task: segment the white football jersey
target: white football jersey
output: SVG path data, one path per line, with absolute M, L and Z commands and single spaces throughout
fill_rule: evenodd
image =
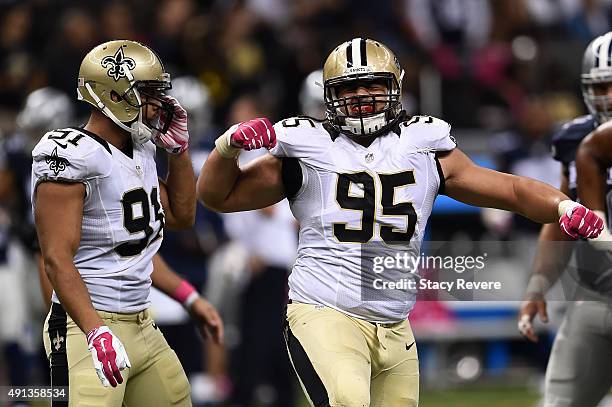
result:
M 373 280 L 398 281 L 404 278 L 415 280 L 415 274 L 391 267 L 382 272 L 371 272 L 376 258 L 394 257 L 398 253 L 418 257 L 426 225 L 435 199 L 444 182 L 434 153 L 454 149 L 456 144 L 450 133 L 450 125 L 442 120 L 426 116 L 416 116 L 398 126 L 397 130 L 377 137 L 369 147 L 363 147 L 344 135 L 328 131 L 323 123 L 304 117 L 287 119 L 275 124 L 277 144 L 270 152 L 283 160 L 283 180 L 293 214 L 300 223 L 298 255 L 289 279 L 290 299 L 294 301 L 328 306 L 352 316 L 374 322 L 389 323 L 404 320 L 412 308 L 416 298 L 416 287 L 410 286 L 404 289 L 379 289 Z
M 33 159 L 32 174 L 32 197 L 40 182 L 79 182 L 85 184 L 86 192 L 84 203 L 80 244 L 74 259 L 74 263 L 88 289 L 94 308 L 105 311 L 124 313 L 139 312 L 149 306 L 148 296 L 151 283 L 152 259 L 160 247 L 163 235 L 164 215 L 159 192 L 159 182 L 154 158 L 156 149 L 153 143 L 134 145 L 131 157 L 96 135 L 83 129 L 67 128 L 46 133 L 32 152 Z M 54 292 L 52 301 L 60 302 Z

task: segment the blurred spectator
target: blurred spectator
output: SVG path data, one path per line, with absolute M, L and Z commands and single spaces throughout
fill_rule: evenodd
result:
M 31 22 L 31 16 L 26 6 L 9 7 L 4 14 L 0 14 L 0 106 L 17 108 L 23 100 L 30 76 L 33 70 L 33 56 L 31 52 L 29 33 Z
M 559 178 L 561 167 L 557 161 L 553 160 L 550 153 L 551 137 L 554 130 L 554 123 L 546 99 L 539 97 L 530 97 L 521 107 L 516 118 L 516 126 L 511 130 L 495 135 L 491 141 L 491 148 L 496 160 L 496 166 L 499 171 L 525 176 L 545 182 L 558 188 Z M 540 229 L 540 225 L 518 215 L 514 215 L 508 212 L 491 209 L 483 210 L 484 220 L 497 236 L 507 238 L 510 232 L 522 231 L 535 235 Z
M 612 2 L 609 0 L 561 0 L 560 2 L 564 13 L 569 34 L 586 44 L 595 37 L 603 34 L 608 31 L 612 23 Z
M 249 255 L 247 267 L 249 274 L 240 298 L 240 310 L 239 321 L 240 339 L 237 347 L 232 353 L 232 378 L 234 385 L 232 400 L 237 406 L 266 405 L 282 407 L 292 405 L 295 396 L 294 385 L 294 378 L 284 344 L 283 333 L 283 318 L 287 297 L 287 278 L 297 251 L 297 229 L 287 201 L 286 200 L 262 210 L 224 214 L 225 229 L 229 237 L 243 246 Z M 231 110 L 230 123 L 238 123 L 250 118 L 264 116 L 255 97 L 247 95 L 236 100 Z M 240 155 L 241 166 L 267 152 L 259 150 L 255 150 Z
M 10 384 L 14 386 L 22 386 L 30 383 L 37 372 L 32 371 L 33 362 L 39 361 L 34 357 L 42 344 L 35 342 L 38 346 L 29 346 L 28 332 L 40 332 L 44 317 L 43 300 L 38 293 L 32 295 L 35 287 L 38 292 L 38 280 L 35 276 L 36 270 L 35 258 L 38 251 L 37 239 L 32 217 L 30 195 L 31 149 L 41 136 L 48 131 L 68 125 L 73 119 L 73 106 L 67 95 L 53 88 L 41 88 L 28 95 L 24 105 L 15 120 L 16 126 L 14 131 L 2 138 L 0 152 L 0 306 L 7 311 L 0 314 L 0 342 L 3 352 L 3 356 L 8 365 L 8 376 Z M 47 359 L 41 356 L 38 368 L 42 368 L 43 381 L 48 380 L 48 372 L 44 363 Z
M 114 1 L 109 3 L 102 11 L 101 22 L 100 26 L 103 32 L 102 36 L 104 41 L 118 39 L 129 39 L 141 42 L 146 42 L 145 36 L 139 31 L 129 6 L 126 2 Z
M 405 0 L 405 13 L 409 29 L 417 40 L 420 47 L 430 59 L 440 76 L 442 91 L 437 97 L 442 100 L 436 104 L 441 106 L 441 111 L 422 113 L 438 115 L 455 125 L 469 126 L 475 124 L 478 95 L 474 93 L 474 87 L 471 81 L 472 69 L 472 59 L 477 51 L 481 50 L 488 42 L 492 24 L 492 11 L 487 0 Z
M 97 23 L 90 13 L 82 9 L 75 8 L 66 10 L 59 24 L 60 29 L 50 39 L 47 43 L 44 62 L 47 83 L 52 86 L 70 95 L 74 95 L 78 76 L 78 70 L 85 53 L 100 41 L 98 35 L 99 29 Z M 78 104 L 78 110 L 79 116 L 89 111 L 84 104 Z
M 195 223 L 192 228 L 180 231 L 164 230 L 164 238 L 160 251 L 167 263 L 179 274 L 200 291 L 204 289 L 207 277 L 207 265 L 209 257 L 217 248 L 223 237 L 222 221 L 218 214 L 198 205 L 196 209 Z M 205 362 L 202 343 L 191 323 L 189 316 L 180 305 L 156 289 L 151 289 L 152 306 L 155 317 L 167 340 L 178 356 L 190 381 L 197 381 L 205 369 Z M 212 143 L 209 133 L 214 127 L 211 122 L 211 107 L 208 89 L 193 76 L 184 76 L 173 79 L 170 94 L 179 101 L 188 114 L 188 124 L 190 135 L 190 154 L 196 175 L 210 151 Z M 163 178 L 167 171 L 167 159 L 157 159 L 158 173 Z M 192 392 L 193 401 L 198 402 L 199 392 Z M 160 148 L 157 154 L 166 154 Z

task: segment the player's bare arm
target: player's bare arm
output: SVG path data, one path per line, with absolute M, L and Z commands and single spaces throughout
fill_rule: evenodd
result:
M 211 209 L 220 212 L 231 212 L 265 208 L 282 200 L 285 196 L 282 180 L 282 160 L 271 155 L 261 157 L 240 168 L 236 159 L 238 147 L 229 148 L 232 137 L 239 138 L 242 134 L 242 127 L 248 127 L 251 123 L 262 119 L 255 119 L 238 126 L 234 126 L 226 132 L 227 139 L 222 135 L 219 140 L 227 140 L 228 146 L 221 146 L 219 142 L 201 169 L 197 184 L 197 191 L 198 199 Z M 276 140 L 272 138 L 263 140 L 262 144 L 257 144 L 258 141 L 253 141 L 254 148 L 265 147 L 273 145 L 269 140 Z M 261 134 L 274 134 L 274 130 L 266 118 L 266 123 Z M 250 144 L 241 139 L 236 141 L 236 145 L 245 146 Z
M 197 325 L 202 337 L 211 339 L 218 344 L 223 343 L 224 331 L 223 323 L 216 309 L 207 301 L 198 294 L 194 287 L 175 273 L 158 253 L 153 259 L 153 271 L 151 277 L 153 286 L 182 304 L 189 313 L 191 317 Z
M 195 190 L 195 176 L 188 150 L 189 138 L 187 114 L 185 110 L 175 98 L 165 95 L 161 99 L 171 105 L 174 111 L 166 133 L 155 133 L 153 140 L 157 146 L 166 150 L 168 154 L 168 173 L 165 181 L 160 179 L 160 197 L 165 216 L 165 226 L 172 229 L 178 229 L 190 227 L 194 224 L 196 207 Z M 162 114 L 162 121 L 166 118 Z
M 539 340 L 531 323 L 537 314 L 542 322 L 548 322 L 547 307 L 545 295 L 548 290 L 558 279 L 565 269 L 571 256 L 573 247 L 570 242 L 571 238 L 567 235 L 555 224 L 545 224 L 540 231 L 537 250 L 532 267 L 532 273 L 525 292 L 525 300 L 521 305 L 518 315 L 518 329 L 523 335 L 535 343 Z M 567 168 L 562 169 L 560 191 L 569 196 Z
M 177 155 L 169 155 L 168 162 L 168 175 L 165 181 L 160 180 L 160 197 L 166 220 L 165 226 L 172 229 L 178 229 L 191 227 L 195 220 L 196 201 L 195 188 L 195 176 L 193 170 L 192 164 L 187 151 Z
M 53 288 L 46 273 L 45 268 L 45 264 L 42 256 L 39 252 L 35 256 L 40 286 L 41 295 L 46 309 L 49 309 L 51 305 L 51 299 Z
M 550 223 L 557 222 L 559 218 L 558 209 L 560 202 L 570 199 L 567 195 L 547 184 L 528 178 L 499 172 L 475 165 L 459 148 L 438 157 L 445 177 L 445 189 L 448 196 L 468 204 L 483 207 L 491 207 L 511 211 L 522 215 L 540 223 Z
M 35 204 L 35 220 L 46 273 L 57 295 L 67 312 L 83 332 L 88 332 L 104 323 L 94 309 L 87 289 L 80 275 L 73 262 L 74 257 L 79 245 L 81 234 L 81 222 L 85 192 L 85 186 L 80 183 L 67 184 L 52 182 L 43 182 L 36 189 L 34 198 Z

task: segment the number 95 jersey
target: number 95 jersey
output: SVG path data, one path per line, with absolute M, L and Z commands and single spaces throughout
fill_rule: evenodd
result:
M 138 312 L 148 307 L 148 296 L 151 283 L 152 258 L 161 245 L 164 222 L 164 214 L 160 203 L 158 178 L 154 159 L 156 147 L 151 143 L 133 146 L 131 157 L 98 136 L 83 129 L 67 128 L 46 133 L 33 150 L 32 183 L 33 209 L 35 204 L 36 187 L 43 182 L 53 182 L 84 183 L 85 191 L 80 243 L 74 259 L 74 263 L 88 289 L 94 308 L 105 311 L 123 313 Z M 60 302 L 54 292 L 52 301 Z
M 397 254 L 418 258 L 425 228 L 435 199 L 443 183 L 435 152 L 453 150 L 456 145 L 447 122 L 427 116 L 416 116 L 399 125 L 395 130 L 377 137 L 369 147 L 363 147 L 344 135 L 328 131 L 326 124 L 302 117 L 288 119 L 275 124 L 277 144 L 270 152 L 283 160 L 283 181 L 293 214 L 300 223 L 298 255 L 289 278 L 290 299 L 297 302 L 325 305 L 355 317 L 373 322 L 390 323 L 405 320 L 416 299 L 416 276 L 406 267 L 394 263 Z M 404 287 L 383 287 L 384 283 L 405 282 Z

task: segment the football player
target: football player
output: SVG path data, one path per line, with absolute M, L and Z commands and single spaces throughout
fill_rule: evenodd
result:
M 563 243 L 570 238 L 553 225 L 544 225 L 539 236 L 539 245 L 524 301 L 518 316 L 518 330 L 535 343 L 538 339 L 532 323 L 536 314 L 544 322 L 548 321 L 545 294 L 566 269 L 572 253 L 575 252 L 576 266 L 571 268 L 572 276 L 578 284 L 574 298 L 567 298 L 572 300 L 555 339 L 546 372 L 544 402 L 545 407 L 595 407 L 610 389 L 612 378 L 606 373 L 612 357 L 612 349 L 609 345 L 612 335 L 608 321 L 612 291 L 612 242 L 606 243 L 610 236 L 605 227 L 599 238 L 575 244 Z M 582 203 L 593 208 L 600 218 L 605 219 L 610 207 L 610 196 L 603 191 L 605 185 L 604 170 L 612 166 L 612 162 L 605 162 L 605 157 L 610 155 L 612 144 L 605 144 L 612 114 L 612 61 L 609 56 L 612 45 L 612 31 L 593 40 L 587 47 L 584 53 L 581 79 L 583 99 L 590 113 L 565 124 L 553 138 L 553 157 L 562 163 L 561 182 L 561 191 L 575 199 L 579 196 Z
M 403 72 L 393 52 L 380 42 L 369 39 L 355 38 L 336 47 L 326 60 L 323 71 L 326 120 L 322 122 L 302 117 L 286 119 L 272 126 L 266 118 L 255 119 L 233 126 L 217 139 L 216 147 L 201 170 L 197 186 L 198 198 L 217 211 L 239 211 L 267 207 L 287 197 L 300 226 L 298 255 L 291 274 L 286 334 L 287 349 L 304 389 L 313 406 L 414 406 L 418 405 L 419 381 L 417 352 L 407 315 L 415 304 L 415 290 L 382 290 L 373 294 L 367 269 L 361 262 L 372 255 L 404 252 L 418 256 L 425 227 L 437 194 L 445 194 L 472 205 L 495 207 L 516 212 L 542 223 L 559 223 L 573 237 L 595 237 L 601 229 L 602 222 L 594 213 L 548 185 L 525 178 L 497 172 L 477 166 L 457 147 L 448 123 L 436 118 L 425 116 L 406 117 L 401 105 L 401 85 Z M 240 169 L 236 159 L 240 151 L 266 147 L 272 153 Z M 274 251 L 274 242 L 260 242 Z
M 141 406 L 146 405 L 190 405 L 189 384 L 178 359 L 151 318 L 148 299 L 154 265 L 153 258 L 161 244 L 164 227 L 181 228 L 193 225 L 195 208 L 195 188 L 194 175 L 188 152 L 187 115 L 178 102 L 164 93 L 172 85 L 160 59 L 151 49 L 135 41 L 118 40 L 97 45 L 84 58 L 80 66 L 77 92 L 78 98 L 92 105 L 91 115 L 83 128 L 63 128 L 46 133 L 32 151 L 32 199 L 36 225 L 46 273 L 54 289 L 51 309 L 44 327 L 45 346 L 50 360 L 52 386 L 69 386 L 67 405 Z M 172 296 L 186 305 L 198 299 L 194 288 L 174 275 L 164 273 L 163 264 L 156 261 L 155 274 L 163 280 L 158 284 L 170 289 Z M 155 144 L 169 151 L 167 180 L 158 180 L 154 158 Z

